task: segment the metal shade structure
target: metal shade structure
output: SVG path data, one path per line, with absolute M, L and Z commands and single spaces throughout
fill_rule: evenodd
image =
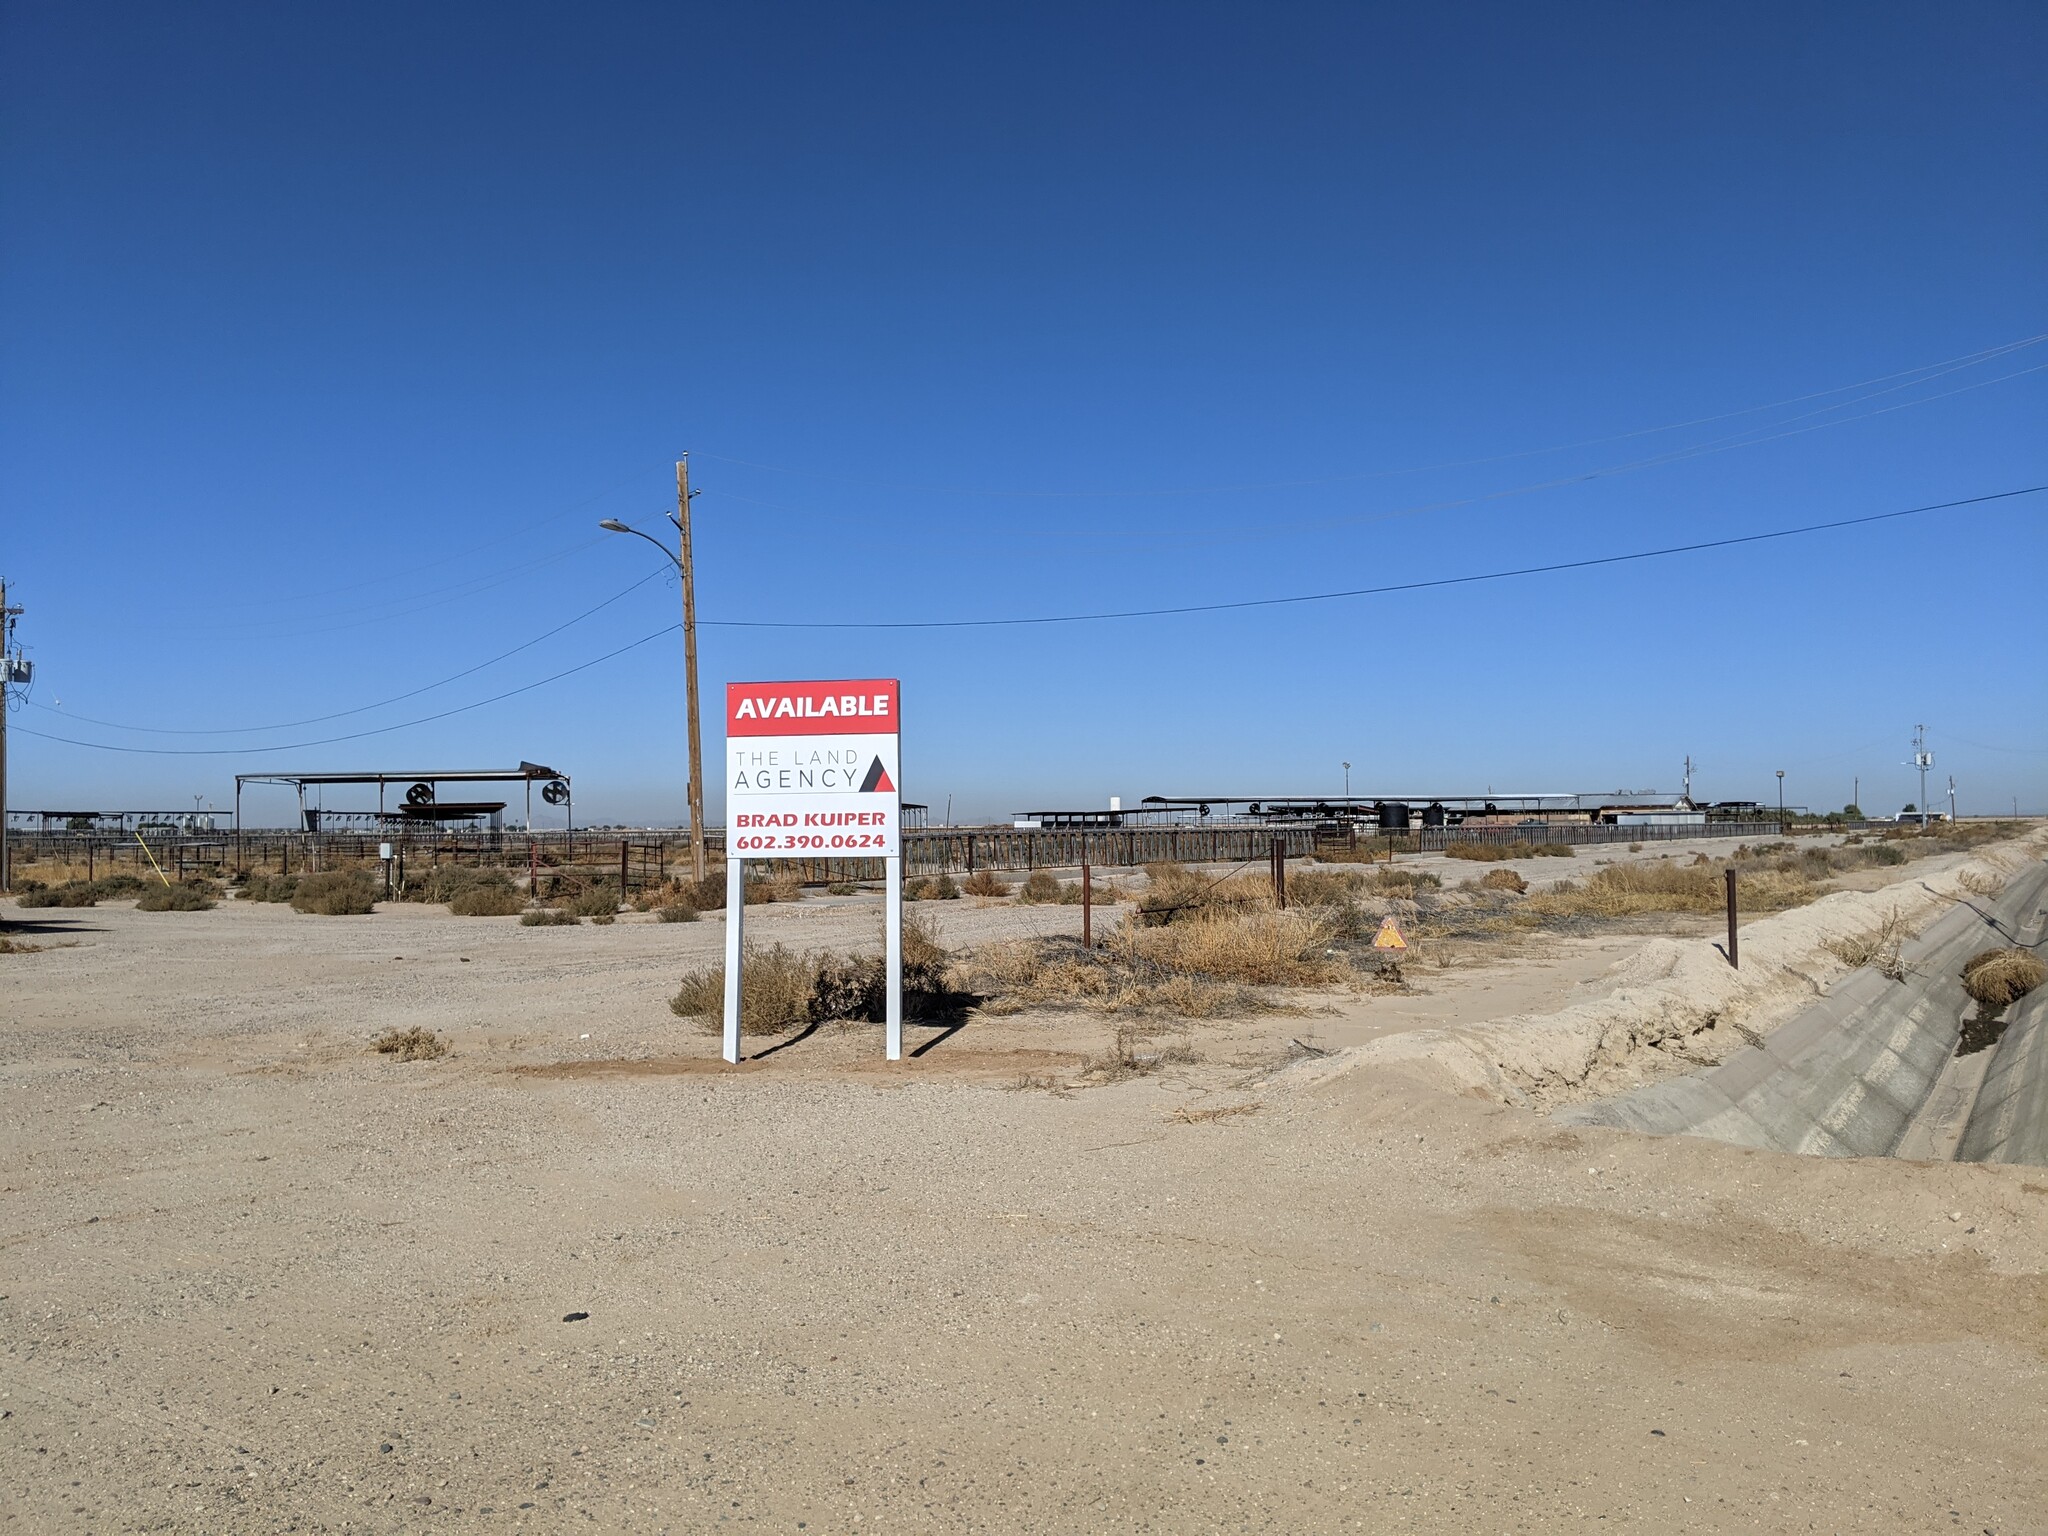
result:
M 414 821 L 434 819 L 432 808 L 440 803 L 439 788 L 444 784 L 523 783 L 526 788 L 526 822 L 531 830 L 532 785 L 542 783 L 542 797 L 547 803 L 563 805 L 573 832 L 573 802 L 570 775 L 546 766 L 523 760 L 517 768 L 499 769 L 291 773 L 287 772 L 261 772 L 236 775 L 234 826 L 238 837 L 242 830 L 242 796 L 245 785 L 262 784 L 292 787 L 298 794 L 302 826 L 306 825 L 305 791 L 308 787 L 376 785 L 378 792 L 377 816 L 390 820 L 400 815 Z M 405 786 L 405 810 L 395 813 L 386 810 L 386 792 L 394 785 Z M 489 802 L 466 802 L 464 807 L 472 810 Z

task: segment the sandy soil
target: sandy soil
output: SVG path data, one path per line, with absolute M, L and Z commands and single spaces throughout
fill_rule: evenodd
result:
M 11 910 L 45 951 L 0 957 L 0 1326 L 0 1521 L 19 1531 L 809 1530 L 996 1531 L 2037 1531 L 2048 1508 L 2048 1174 L 2020 1168 L 1798 1159 L 1705 1143 L 1552 1127 L 1531 1111 L 1365 1069 L 1298 1081 L 1293 1038 L 1328 1048 L 1418 1029 L 1563 1009 L 1610 992 L 1649 937 L 1541 941 L 1487 965 L 1423 974 L 1424 996 L 1329 999 L 1330 1013 L 1197 1027 L 1198 1064 L 1068 1096 L 1007 1086 L 1102 1046 L 1101 1020 L 1029 1015 L 909 1032 L 915 1059 L 888 1067 L 875 1030 L 826 1030 L 732 1070 L 664 1005 L 679 970 L 716 952 L 720 923 L 537 929 L 404 906 L 339 920 L 229 904 L 209 914 Z M 845 948 L 877 927 L 873 902 L 851 898 L 748 911 L 757 938 Z M 1076 912 L 930 903 L 953 944 Z M 392 1023 L 426 1023 L 456 1042 L 447 1060 L 402 1065 L 365 1050 Z

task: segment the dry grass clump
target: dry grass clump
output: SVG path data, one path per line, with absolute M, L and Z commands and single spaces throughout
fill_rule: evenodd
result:
M 1263 1109 L 1263 1102 L 1254 1101 L 1197 1109 L 1186 1106 L 1177 1107 L 1167 1118 L 1170 1123 L 1193 1125 L 1213 1122 L 1228 1118 L 1255 1113 Z
M 1525 893 L 1528 888 L 1528 881 L 1513 870 L 1495 869 L 1489 871 L 1476 882 L 1480 889 L 1505 891 L 1517 894 Z
M 538 907 L 522 911 L 519 921 L 521 926 L 577 926 L 582 920 L 574 913 L 560 908 Z
M 298 875 L 277 875 L 264 872 L 249 874 L 235 889 L 236 899 L 265 903 L 288 903 L 303 877 Z
M 1979 897 L 1988 899 L 1995 898 L 2003 892 L 2006 882 L 1998 876 L 1967 870 L 1957 876 L 1957 883 L 1964 890 Z
M 1343 922 L 1340 910 L 1296 907 L 1284 912 L 1269 908 L 1216 909 L 1161 926 L 1127 922 L 1116 929 L 1093 951 L 1065 938 L 1011 940 L 984 945 L 960 966 L 973 990 L 986 996 L 985 1011 L 1002 1015 L 1032 1006 L 1077 1007 L 1104 1013 L 1146 1013 L 1188 1018 L 1215 1018 L 1275 1006 L 1266 988 L 1329 985 L 1351 974 L 1345 963 L 1331 951 Z
M 1184 1043 L 1174 1042 L 1148 1050 L 1143 1033 L 1128 1024 L 1117 1027 L 1108 1050 L 1084 1061 L 1080 1076 L 1104 1083 L 1113 1083 L 1156 1073 L 1168 1065 L 1189 1064 L 1199 1060 L 1198 1054 Z
M 958 899 L 962 893 L 960 887 L 949 874 L 941 873 L 936 875 L 919 877 L 904 883 L 904 898 L 913 901 Z
M 1494 862 L 1533 857 L 1575 857 L 1575 851 L 1571 845 L 1562 843 L 1535 843 L 1527 841 L 1500 843 L 1481 841 L 1454 841 L 1444 848 L 1443 852 L 1446 857 L 1479 862 Z
M 1583 883 L 1561 882 L 1555 889 L 1530 896 L 1518 910 L 1529 919 L 1582 917 L 1615 918 L 1654 912 L 1719 912 L 1725 909 L 1725 886 L 1722 869 L 1663 861 L 1653 863 L 1613 864 L 1599 868 Z M 1803 870 L 1766 865 L 1740 872 L 1739 903 L 1748 912 L 1778 911 L 1806 904 L 1824 892 L 1824 888 Z
M 1215 911 L 1230 911 L 1272 904 L 1271 881 L 1262 873 L 1234 872 L 1215 878 L 1177 863 L 1162 862 L 1146 865 L 1147 887 L 1137 898 L 1137 921 L 1144 925 L 1162 925 Z M 1333 888 L 1344 879 L 1341 872 L 1327 872 Z
M 681 923 L 698 921 L 700 916 L 699 909 L 692 903 L 686 900 L 678 899 L 662 904 L 654 909 L 658 921 L 664 923 Z
M 364 870 L 348 869 L 315 873 L 302 877 L 288 900 L 295 911 L 316 915 L 361 915 L 370 913 L 381 893 L 381 883 Z
M 220 890 L 212 882 L 194 879 L 166 887 L 161 883 L 144 890 L 137 898 L 136 906 L 138 911 L 161 912 L 173 911 L 184 912 L 211 910 L 216 904 Z
M 1001 898 L 1010 894 L 1010 884 L 996 873 L 986 869 L 979 869 L 968 875 L 961 888 L 966 895 L 989 898 Z
M 1292 908 L 1286 911 L 1253 908 L 1238 911 L 1197 913 L 1175 923 L 1153 926 L 1123 923 L 1104 940 L 1103 951 L 1113 960 L 1138 969 L 1254 986 L 1315 986 L 1340 980 L 1346 968 L 1324 953 L 1336 935 L 1334 919 L 1315 909 Z
M 9 938 L 0 934 L 0 954 L 23 954 L 40 952 L 44 946 Z
M 1900 912 L 1895 906 L 1875 929 L 1859 935 L 1829 941 L 1825 947 L 1851 968 L 1861 968 L 1875 964 L 1883 974 L 1893 979 L 1903 979 L 1904 969 L 1899 947 L 1908 933 Z
M 434 1031 L 418 1025 L 403 1029 L 390 1028 L 373 1040 L 373 1049 L 380 1054 L 393 1055 L 401 1062 L 437 1059 L 449 1054 L 449 1045 Z
M 743 899 L 745 905 L 798 902 L 802 895 L 801 881 L 795 873 L 784 872 L 750 874 L 743 886 Z M 718 906 L 723 907 L 722 883 L 721 879 L 721 896 Z
M 1368 888 L 1372 875 L 1360 869 L 1308 867 L 1289 871 L 1287 875 L 1287 892 L 1290 903 L 1310 906 L 1339 904 L 1352 899 Z
M 2048 965 L 2028 948 L 2002 947 L 1982 951 L 1963 966 L 1962 975 L 1964 989 L 1986 1012 L 1999 1013 L 2048 979 Z

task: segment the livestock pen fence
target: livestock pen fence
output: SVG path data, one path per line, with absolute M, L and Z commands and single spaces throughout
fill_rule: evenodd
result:
M 106 832 L 26 829 L 12 832 L 16 868 L 48 864 L 90 875 L 159 868 L 171 879 L 261 872 L 287 874 L 374 863 L 384 842 L 392 843 L 397 877 L 417 881 L 427 869 L 450 864 L 527 873 L 540 889 L 607 880 L 632 893 L 691 875 L 690 841 L 687 831 L 467 831 L 392 837 L 357 832 L 284 830 Z M 1384 857 L 1439 852 L 1459 843 L 1602 845 L 1649 844 L 1715 838 L 1772 839 L 1791 831 L 1862 832 L 1894 830 L 1891 822 L 1781 823 L 1774 820 L 1631 826 L 1551 823 L 1510 826 L 1417 828 L 1383 834 L 1366 824 L 1244 824 L 1079 830 L 985 828 L 904 831 L 906 876 L 1071 869 L 1081 864 L 1124 869 L 1161 861 L 1196 865 L 1269 860 L 1278 841 L 1287 859 Z M 881 860 L 759 860 L 759 873 L 814 884 L 882 879 Z M 708 849 L 722 863 L 723 831 L 707 829 Z

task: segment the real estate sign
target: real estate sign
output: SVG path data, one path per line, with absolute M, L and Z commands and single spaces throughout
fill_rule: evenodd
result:
M 894 680 L 860 680 L 735 683 L 727 687 L 727 878 L 723 1055 L 728 1063 L 740 1060 L 745 862 L 779 858 L 881 858 L 885 873 L 886 1057 L 902 1060 L 902 883 L 899 683 Z
M 866 680 L 729 683 L 727 690 L 727 823 L 730 852 L 742 858 L 795 857 L 897 857 L 900 853 L 900 716 L 897 680 Z

